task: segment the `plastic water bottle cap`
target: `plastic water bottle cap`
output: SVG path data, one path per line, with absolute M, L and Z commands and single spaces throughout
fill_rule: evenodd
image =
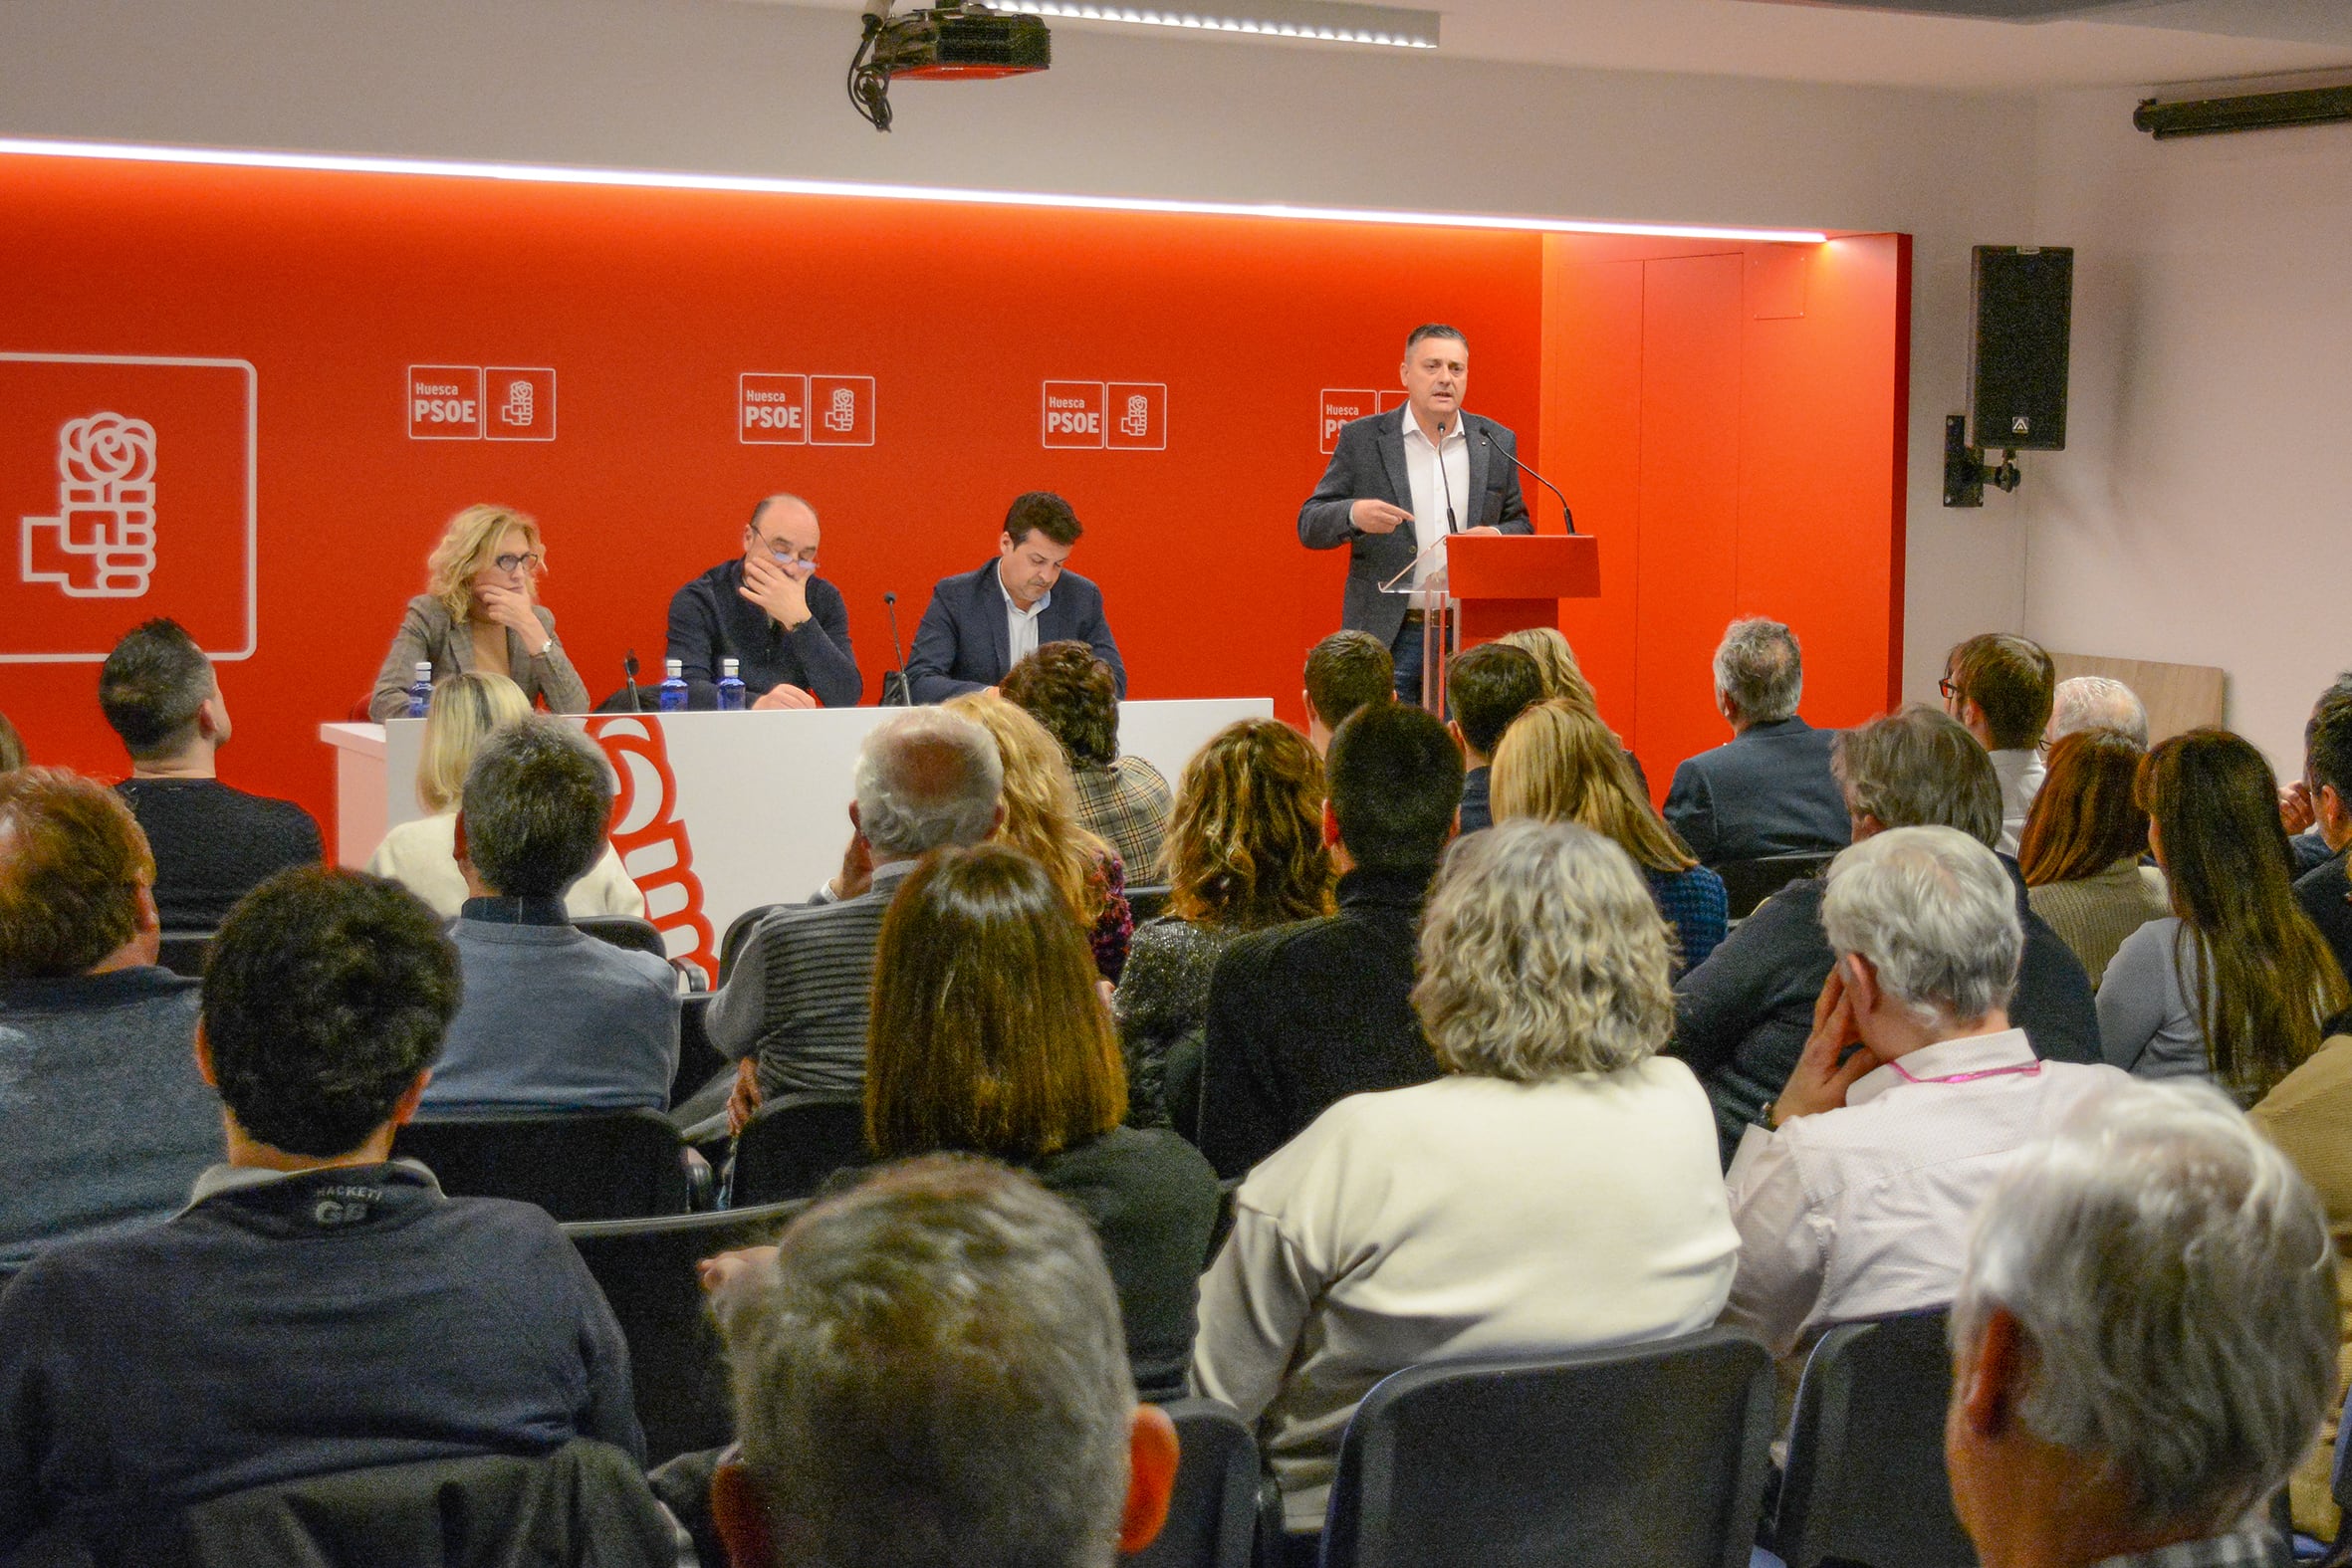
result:
M 682 679 L 682 659 L 666 659 L 665 664 L 666 676 L 670 679 Z

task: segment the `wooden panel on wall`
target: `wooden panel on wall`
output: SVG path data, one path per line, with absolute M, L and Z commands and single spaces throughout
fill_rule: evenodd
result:
M 2218 726 L 2225 724 L 2227 676 L 2223 668 L 2050 651 L 2060 681 L 2077 676 L 2103 676 L 2123 683 L 2139 697 L 2148 712 L 2151 744 L 2199 727 Z

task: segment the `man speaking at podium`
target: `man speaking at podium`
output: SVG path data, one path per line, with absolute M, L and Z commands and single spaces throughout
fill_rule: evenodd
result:
M 1342 428 L 1325 475 L 1298 512 L 1298 538 L 1309 549 L 1351 548 L 1351 560 L 1343 597 L 1342 628 L 1368 631 L 1390 648 L 1399 698 L 1417 702 L 1422 686 L 1423 620 L 1420 597 L 1381 591 L 1381 585 L 1410 569 L 1409 582 L 1417 589 L 1444 566 L 1445 551 L 1428 549 L 1452 534 L 1531 534 L 1532 528 L 1520 486 L 1511 429 L 1461 409 L 1467 383 L 1468 344 L 1460 330 L 1427 324 L 1409 335 L 1400 376 L 1408 397 L 1404 409 L 1354 419 Z

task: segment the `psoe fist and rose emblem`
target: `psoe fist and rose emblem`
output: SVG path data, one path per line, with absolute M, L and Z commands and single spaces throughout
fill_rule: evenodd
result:
M 68 422 L 58 434 L 56 465 L 59 478 L 56 516 L 25 516 L 20 523 L 20 574 L 26 583 L 53 583 L 70 598 L 136 598 L 148 593 L 156 564 L 156 432 L 150 423 L 109 410 Z

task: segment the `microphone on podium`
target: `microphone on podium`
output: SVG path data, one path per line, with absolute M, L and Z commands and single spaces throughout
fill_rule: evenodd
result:
M 1563 525 L 1570 536 L 1578 535 L 1566 497 L 1550 481 L 1518 458 L 1516 454 L 1503 448 L 1486 427 L 1482 426 L 1478 432 L 1496 452 L 1542 485 L 1558 500 L 1562 508 Z
M 624 670 L 629 700 L 629 712 L 643 713 L 640 693 L 637 681 L 640 666 L 637 656 L 632 648 L 627 651 L 624 660 Z
M 879 705 L 887 707 L 900 707 L 911 706 L 911 695 L 905 671 L 905 656 L 895 619 L 895 592 L 886 590 L 883 596 L 897 667 L 884 675 Z

